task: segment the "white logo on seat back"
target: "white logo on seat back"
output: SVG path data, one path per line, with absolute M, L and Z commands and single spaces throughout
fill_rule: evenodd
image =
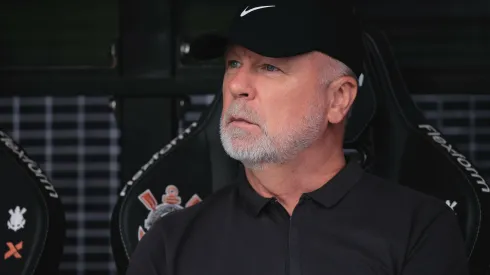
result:
M 361 73 L 358 79 L 359 87 L 362 87 L 364 82 L 364 74 Z
M 458 203 L 455 201 L 446 200 L 446 205 L 448 206 L 454 211 L 456 206 L 457 206 Z
M 8 222 L 7 223 L 8 229 L 13 230 L 15 233 L 19 230 L 24 228 L 26 221 L 23 215 L 26 213 L 26 208 L 22 208 L 22 209 L 18 206 L 16 206 L 15 209 L 11 209 L 9 210 L 10 218 Z

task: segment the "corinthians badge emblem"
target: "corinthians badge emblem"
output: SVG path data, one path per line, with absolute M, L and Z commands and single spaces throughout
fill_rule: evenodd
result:
M 149 189 L 146 190 L 138 196 L 139 199 L 150 212 L 147 217 L 144 221 L 144 230 L 142 226 L 139 226 L 138 231 L 138 240 L 140 240 L 144 235 L 157 220 L 171 212 L 192 206 L 202 201 L 200 197 L 195 193 L 187 202 L 184 207 L 181 204 L 182 201 L 179 195 L 179 191 L 177 187 L 173 185 L 166 186 L 165 194 L 162 195 L 161 204 L 159 204 L 155 197 Z

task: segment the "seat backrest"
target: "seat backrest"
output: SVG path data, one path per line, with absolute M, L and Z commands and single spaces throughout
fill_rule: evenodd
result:
M 22 147 L 4 132 L 0 130 L 0 184 L 2 188 L 0 195 L 0 220 L 2 224 L 0 231 L 3 260 L 0 264 L 0 274 L 33 275 L 58 274 L 58 269 L 63 249 L 65 234 L 65 218 L 63 208 L 59 196 L 46 175 L 29 156 Z
M 479 203 L 481 198 L 476 194 L 475 187 L 480 185 L 476 181 L 467 183 L 473 179 L 470 172 L 460 167 L 454 159 L 449 158 L 432 134 L 427 134 L 422 126 L 413 127 L 407 123 L 394 118 L 402 114 L 401 109 L 389 105 L 399 101 L 398 87 L 385 91 L 387 85 L 391 85 L 391 76 L 377 67 L 384 68 L 389 65 L 376 48 L 376 43 L 370 35 L 365 35 L 367 59 L 364 68 L 364 79 L 348 120 L 345 139 L 346 148 L 358 150 L 362 156 L 361 161 L 364 167 L 383 177 L 396 181 L 445 200 L 456 201 L 459 205 L 455 209 L 458 213 L 468 247 L 468 254 L 473 259 L 480 257 L 485 250 L 479 243 L 482 234 L 477 231 L 482 228 L 482 218 L 478 218 L 482 212 Z M 112 246 L 119 272 L 124 273 L 130 256 L 141 237 L 154 220 L 168 212 L 185 207 L 187 202 L 194 203 L 230 183 L 238 170 L 239 163 L 227 156 L 222 147 L 219 136 L 219 121 L 221 114 L 222 95 L 218 94 L 206 114 L 195 124 L 153 156 L 151 160 L 124 186 L 112 217 Z M 437 159 L 440 163 L 435 167 L 428 163 L 424 167 L 419 167 L 423 159 Z M 409 95 L 404 91 L 399 91 L 406 102 L 411 102 Z M 417 117 L 426 124 L 421 113 L 417 111 Z M 412 102 L 407 109 L 416 109 Z M 423 174 L 430 171 L 432 175 L 428 177 Z M 169 200 L 174 194 L 180 198 Z M 446 186 L 441 187 L 441 179 Z M 448 173 L 452 178 L 446 179 Z M 388 100 L 388 97 L 397 98 Z
M 475 166 L 433 125 L 431 125 L 414 103 L 403 78 L 387 39 L 382 33 L 372 31 L 364 36 L 365 46 L 368 52 L 367 63 L 372 72 L 378 106 L 375 116 L 371 122 L 371 139 L 374 155 L 369 168 L 374 174 L 431 195 L 442 200 L 457 213 L 460 224 L 466 244 L 466 248 L 473 274 L 487 274 L 490 261 L 490 215 L 490 188 Z
M 229 157 L 222 147 L 219 136 L 219 121 L 221 114 L 221 97 L 217 96 L 206 113 L 202 115 L 199 121 L 193 124 L 180 135 L 153 155 L 151 159 L 124 186 L 112 214 L 111 225 L 111 242 L 114 255 L 119 274 L 124 274 L 131 254 L 141 238 L 150 227 L 153 220 L 171 211 L 192 205 L 219 189 L 227 185 L 237 172 L 239 163 Z M 169 195 L 177 197 L 178 203 L 170 203 Z

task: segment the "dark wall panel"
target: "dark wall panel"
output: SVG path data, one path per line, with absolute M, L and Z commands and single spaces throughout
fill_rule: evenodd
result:
M 488 93 L 490 84 L 490 33 L 490 2 L 482 0 L 456 1 L 437 1 L 433 0 L 419 1 L 398 0 L 389 2 L 378 0 L 372 1 L 359 1 L 359 9 L 365 18 L 366 23 L 386 32 L 394 48 L 395 53 L 406 78 L 408 85 L 413 93 L 463 93 L 474 94 Z
M 109 68 L 114 65 L 112 46 L 116 41 L 118 33 L 118 0 L 109 0 L 99 1 L 95 0 L 73 1 L 52 0 L 36 1 L 20 1 L 6 0 L 0 2 L 0 69 L 53 68 L 65 69 L 72 68 Z

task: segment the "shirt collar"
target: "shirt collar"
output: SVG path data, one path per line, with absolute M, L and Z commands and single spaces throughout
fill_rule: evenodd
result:
M 243 201 L 248 209 L 251 210 L 253 215 L 258 215 L 263 208 L 269 203 L 275 199 L 273 198 L 267 198 L 263 197 L 256 192 L 251 186 L 248 181 L 246 177 L 245 172 L 243 165 L 240 165 L 239 173 L 238 174 L 237 179 L 239 196 Z
M 318 189 L 305 195 L 327 208 L 335 206 L 350 190 L 359 180 L 364 172 L 361 166 L 356 161 L 351 160 L 331 179 L 328 182 Z M 243 201 L 248 209 L 251 210 L 254 215 L 258 215 L 263 208 L 269 203 L 275 199 L 273 198 L 266 198 L 259 195 L 251 186 L 247 180 L 243 166 L 241 164 L 236 180 L 238 187 L 239 196 Z
M 364 172 L 363 168 L 354 160 L 350 160 L 338 173 L 325 184 L 323 186 L 316 190 L 306 194 L 307 196 L 311 198 L 315 201 L 328 208 L 333 207 L 339 203 L 351 189 L 360 179 Z

